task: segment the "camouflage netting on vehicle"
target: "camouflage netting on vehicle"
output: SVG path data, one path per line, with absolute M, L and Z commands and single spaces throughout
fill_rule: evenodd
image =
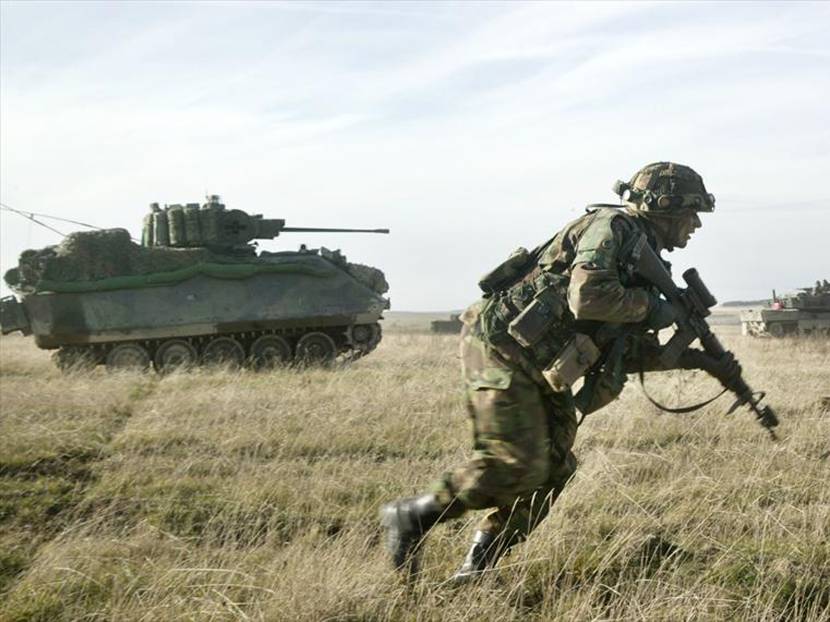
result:
M 9 287 L 21 294 L 26 294 L 45 291 L 68 292 L 97 291 L 171 284 L 202 274 L 218 278 L 244 278 L 263 272 L 300 272 L 316 276 L 327 276 L 329 272 L 298 260 L 276 263 L 251 263 L 249 258 L 244 259 L 219 255 L 203 248 L 178 248 L 144 247 L 132 242 L 128 232 L 122 228 L 91 232 L 79 232 L 68 235 L 61 244 L 38 250 L 28 250 L 21 255 L 18 267 L 8 271 L 4 277 Z
M 88 232 L 78 232 L 70 234 L 58 245 L 38 250 L 27 250 L 21 254 L 18 267 L 7 272 L 4 278 L 11 288 L 22 293 L 42 291 L 44 282 L 66 283 L 70 282 L 93 281 L 129 275 L 140 275 L 177 270 L 212 258 L 210 252 L 204 249 L 172 249 L 146 248 L 132 242 L 128 231 L 123 228 Z
M 388 291 L 389 286 L 382 271 L 376 268 L 362 264 L 348 262 L 345 256 L 338 250 L 332 251 L 322 246 L 320 252 L 321 256 L 330 261 L 346 269 L 349 274 L 361 283 L 379 294 L 383 294 Z
M 389 290 L 389 286 L 382 271 L 376 268 L 362 264 L 348 263 L 347 270 L 354 278 L 374 291 L 379 294 L 384 294 Z

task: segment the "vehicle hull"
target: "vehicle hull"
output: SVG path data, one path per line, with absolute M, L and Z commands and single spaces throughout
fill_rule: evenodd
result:
M 754 309 L 741 312 L 742 334 L 750 336 L 768 336 L 777 337 L 807 335 L 830 335 L 830 311 L 814 311 L 799 309 Z

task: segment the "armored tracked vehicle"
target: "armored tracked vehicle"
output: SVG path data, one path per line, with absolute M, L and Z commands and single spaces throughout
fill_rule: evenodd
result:
M 354 359 L 370 352 L 380 343 L 382 312 L 389 307 L 387 282 L 380 269 L 348 262 L 339 251 L 301 247 L 297 251 L 257 252 L 252 240 L 276 238 L 282 232 L 364 232 L 385 233 L 389 230 L 291 228 L 281 219 L 268 219 L 239 210 L 228 210 L 214 194 L 203 204 L 160 206 L 154 203 L 144 222 L 141 245 L 134 242 L 124 228 L 69 234 L 60 245 L 23 252 L 18 267 L 6 272 L 5 281 L 19 297 L 10 296 L 0 300 L 0 325 L 3 335 L 16 330 L 33 335 L 39 348 L 58 350 L 53 359 L 62 367 L 83 363 L 104 364 L 111 369 L 155 367 L 160 372 L 202 364 L 249 365 L 259 368 L 294 362 L 328 363 L 337 359 Z
M 741 313 L 742 334 L 753 336 L 768 336 L 777 337 L 807 335 L 819 335 L 830 336 L 830 283 L 826 280 L 817 282 L 814 288 L 801 288 L 798 293 L 778 297 L 774 292 L 769 306 L 765 308 L 748 310 Z
M 431 321 L 430 327 L 432 333 L 451 334 L 457 334 L 461 331 L 463 324 L 460 318 L 460 314 L 451 314 L 449 320 L 437 320 Z

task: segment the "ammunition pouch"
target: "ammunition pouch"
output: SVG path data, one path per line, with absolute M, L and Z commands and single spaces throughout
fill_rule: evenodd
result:
M 537 292 L 522 309 L 521 302 L 504 293 L 487 301 L 479 328 L 488 342 L 505 357 L 521 365 L 539 384 L 559 393 L 567 392 L 572 384 L 586 372 L 600 358 L 600 352 L 588 335 L 573 332 L 572 318 L 564 300 L 553 284 Z M 536 280 L 545 281 L 545 275 L 539 275 Z
M 530 252 L 520 247 L 497 267 L 481 278 L 479 285 L 485 294 L 477 327 L 483 338 L 507 359 L 515 362 L 530 373 L 537 383 L 557 393 L 567 393 L 573 383 L 584 375 L 600 358 L 600 351 L 588 335 L 574 332 L 573 319 L 566 300 L 569 277 L 547 269 L 539 261 L 550 241 Z
M 561 322 L 567 307 L 552 285 L 538 292 L 533 299 L 508 325 L 507 332 L 521 345 L 526 348 L 533 348 L 540 340 L 557 323 Z
M 555 392 L 560 393 L 570 390 L 571 386 L 589 370 L 597 361 L 600 357 L 600 351 L 589 336 L 579 333 L 575 333 L 572 337 L 559 352 L 548 366 L 542 371 L 542 375 L 546 381 Z

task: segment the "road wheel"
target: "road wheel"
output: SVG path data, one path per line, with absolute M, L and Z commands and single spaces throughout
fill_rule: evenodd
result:
M 264 369 L 269 369 L 290 363 L 292 356 L 291 347 L 287 341 L 282 337 L 275 335 L 263 335 L 256 340 L 252 345 L 251 350 L 251 358 L 254 368 L 259 370 Z
M 201 358 L 201 363 L 206 366 L 225 366 L 232 369 L 237 369 L 243 364 L 245 356 L 244 348 L 237 340 L 226 336 L 214 338 L 210 341 L 203 351 Z
M 123 370 L 144 371 L 150 366 L 150 356 L 146 349 L 141 345 L 134 343 L 124 343 L 116 346 L 110 351 L 106 358 L 106 366 L 108 371 L 118 371 Z
M 347 360 L 354 361 L 374 350 L 381 341 L 381 327 L 379 323 L 358 325 L 350 327 L 351 343 L 353 347 L 347 355 Z
M 365 352 L 369 352 L 377 346 L 381 339 L 381 328 L 379 323 L 372 324 L 356 325 L 351 328 L 352 339 L 357 348 Z
M 187 369 L 195 365 L 197 361 L 197 354 L 195 349 L 191 344 L 184 340 L 180 339 L 171 339 L 163 343 L 157 350 L 154 357 L 154 363 L 158 372 L 165 374 L 176 370 Z
M 57 352 L 53 353 L 52 358 L 55 365 L 64 373 L 69 373 L 90 371 L 97 365 L 98 361 L 94 353 L 91 348 L 80 346 L 63 346 Z
M 767 326 L 767 329 L 770 335 L 774 337 L 779 338 L 784 336 L 784 328 L 782 324 L 778 323 L 772 323 Z
M 333 339 L 327 334 L 320 332 L 311 332 L 302 336 L 298 342 L 296 348 L 296 358 L 298 362 L 308 365 L 327 365 L 334 361 L 337 353 L 336 345 Z

